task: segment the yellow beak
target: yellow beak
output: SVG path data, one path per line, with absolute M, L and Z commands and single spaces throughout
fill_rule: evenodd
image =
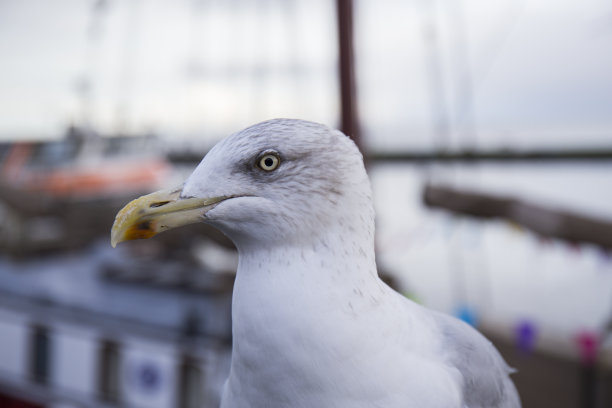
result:
M 195 198 L 180 198 L 182 188 L 169 190 L 162 190 L 137 198 L 129 203 L 117 213 L 111 232 L 111 244 L 113 248 L 122 241 L 150 238 L 163 231 L 185 225 L 201 221 L 204 213 L 214 205 L 229 197 Z

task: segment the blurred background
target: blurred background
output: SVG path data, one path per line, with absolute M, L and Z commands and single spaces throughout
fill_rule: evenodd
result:
M 231 343 L 230 303 L 237 258 L 230 241 L 204 225 L 167 232 L 153 240 L 132 242 L 110 249 L 109 233 L 116 211 L 139 194 L 180 184 L 217 140 L 250 124 L 274 117 L 298 117 L 341 128 L 356 141 L 365 155 L 375 194 L 377 217 L 377 263 L 385 280 L 412 300 L 462 318 L 486 334 L 518 372 L 513 377 L 526 407 L 612 407 L 612 4 L 607 0 L 185 0 L 1 0 L 0 9 L 0 407 L 181 407 L 215 407 L 229 366 Z

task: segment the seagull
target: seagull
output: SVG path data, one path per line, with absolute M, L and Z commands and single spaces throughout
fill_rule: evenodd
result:
M 341 132 L 318 123 L 293 119 L 272 119 L 241 130 L 216 144 L 180 188 L 155 192 L 132 201 L 118 213 L 111 234 L 111 245 L 131 239 L 149 238 L 162 231 L 197 222 L 209 223 L 227 235 L 237 245 L 239 260 L 232 301 L 232 356 L 230 372 L 222 393 L 221 408 L 329 407 L 442 408 L 520 408 L 520 398 L 509 375 L 512 371 L 492 344 L 471 326 L 455 318 L 420 306 L 388 287 L 377 275 L 374 247 L 374 211 L 370 183 L 358 147 Z

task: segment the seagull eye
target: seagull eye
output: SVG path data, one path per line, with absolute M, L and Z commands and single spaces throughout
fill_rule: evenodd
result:
M 268 153 L 262 156 L 261 156 L 257 163 L 259 168 L 260 168 L 265 171 L 272 171 L 276 169 L 279 165 L 280 163 L 280 159 L 277 154 Z

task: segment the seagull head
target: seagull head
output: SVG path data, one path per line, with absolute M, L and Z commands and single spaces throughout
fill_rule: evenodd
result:
M 317 123 L 291 119 L 274 119 L 251 126 L 224 139 L 213 147 L 181 187 L 169 190 L 155 192 L 132 201 L 118 213 L 110 235 L 113 246 L 122 241 L 151 237 L 165 230 L 197 222 L 205 222 L 224 232 L 238 247 L 291 244 L 301 240 L 316 239 L 333 227 L 340 226 L 354 232 L 357 228 L 365 228 L 369 234 L 373 234 L 373 215 L 370 186 L 361 155 L 353 142 L 341 132 Z

